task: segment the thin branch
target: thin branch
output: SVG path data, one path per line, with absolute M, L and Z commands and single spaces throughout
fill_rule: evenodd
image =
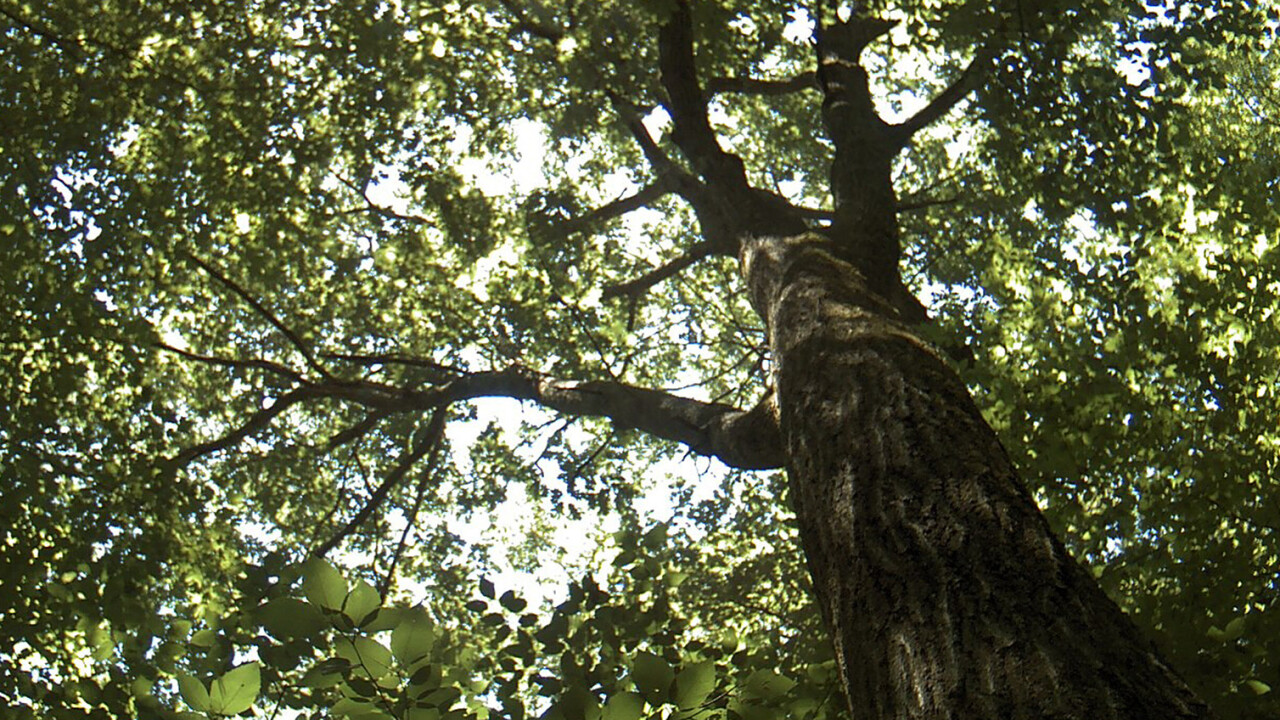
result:
M 411 448 L 404 454 L 381 484 L 376 488 L 362 507 L 342 528 L 310 553 L 317 557 L 323 557 L 360 527 L 382 504 L 389 495 L 418 461 L 438 444 L 443 429 L 445 410 L 442 406 L 434 412 L 423 438 L 413 444 Z
M 617 436 L 617 431 L 615 429 L 610 431 L 606 437 L 589 455 L 578 462 L 570 472 L 562 480 L 566 487 L 572 489 L 577 487 L 577 481 L 582 477 L 582 473 L 596 462 L 600 456 L 613 442 Z
M 568 220 L 565 225 L 569 232 L 573 232 L 588 227 L 597 223 L 608 221 L 645 207 L 674 191 L 670 182 L 661 179 L 647 186 L 634 194 L 614 200 L 579 217 Z
M 444 418 L 447 410 L 441 407 L 433 413 L 428 426 L 427 435 L 431 448 L 426 467 L 421 471 L 414 495 L 414 503 L 405 520 L 405 525 L 383 578 L 379 586 L 379 594 L 385 599 L 406 545 L 409 533 L 413 528 L 425 496 L 429 481 L 434 477 L 438 469 L 440 451 L 443 445 Z
M 716 253 L 717 245 L 704 240 L 691 246 L 682 255 L 630 281 L 606 287 L 602 293 L 602 298 L 607 300 L 618 297 L 639 297 L 656 285 L 672 277 L 707 257 Z
M 34 35 L 50 42 L 76 59 L 81 59 L 87 54 L 82 46 L 77 41 L 66 38 L 42 23 L 24 18 L 15 14 L 7 8 L 0 6 L 0 14 L 8 18 L 17 25 L 25 29 Z
M 242 369 L 259 369 L 283 376 L 296 383 L 304 382 L 303 377 L 292 369 L 274 362 L 256 358 L 245 360 L 202 355 L 175 347 L 162 342 L 157 342 L 153 345 L 159 349 L 176 354 L 187 359 L 203 363 Z
M 809 71 L 785 80 L 770 80 L 747 77 L 721 77 L 708 80 L 707 91 L 712 94 L 729 93 L 776 96 L 811 89 L 819 89 L 816 72 Z
M 554 294 L 553 298 L 557 303 L 568 311 L 579 331 L 585 336 L 592 348 L 598 355 L 605 371 L 614 380 L 618 378 L 613 372 L 610 364 L 607 359 L 609 354 L 601 344 L 601 342 L 592 331 L 590 326 L 584 319 L 580 308 L 570 303 L 558 294 Z
M 389 354 L 322 353 L 320 357 L 330 360 L 338 360 L 366 366 L 383 365 L 401 365 L 426 369 L 440 374 L 434 379 L 445 381 L 459 375 L 465 374 L 469 371 L 462 368 L 419 357 Z
M 938 206 L 956 204 L 961 198 L 957 195 L 946 198 L 928 199 L 916 200 L 897 203 L 897 209 L 899 212 L 912 211 Z
M 990 62 L 995 54 L 987 49 L 980 49 L 975 55 L 959 77 L 954 81 L 923 108 L 910 118 L 894 127 L 904 142 L 920 130 L 938 120 L 954 107 L 961 100 L 978 87 L 989 69 Z
M 385 207 L 374 202 L 369 196 L 366 188 L 362 188 L 357 184 L 339 175 L 333 175 L 337 180 L 354 192 L 360 195 L 366 204 L 366 210 L 390 219 L 422 225 L 434 225 L 433 221 L 423 216 L 402 214 Z M 339 211 L 340 215 L 353 211 Z
M 718 201 L 709 188 L 693 175 L 685 171 L 664 152 L 650 134 L 632 105 L 608 89 L 607 94 L 625 124 L 629 129 L 658 178 L 658 182 L 668 187 L 691 205 L 698 219 L 704 237 L 713 240 L 718 253 L 730 255 L 736 252 L 732 219 L 726 212 L 726 204 Z
M 648 131 L 634 105 L 609 88 L 605 92 L 615 110 L 636 141 L 657 176 L 660 182 L 671 182 L 682 179 L 682 176 L 689 177 L 660 147 Z
M 520 5 L 512 0 L 499 0 L 500 4 L 515 16 L 517 22 L 513 30 L 526 33 L 554 43 L 559 42 L 564 36 L 564 31 L 541 20 L 531 18 Z
M 368 414 L 361 420 L 355 424 L 333 435 L 325 444 L 326 451 L 331 451 L 362 437 L 374 428 L 379 422 L 387 417 L 389 413 L 385 411 L 376 411 Z
M 310 386 L 293 389 L 279 398 L 271 405 L 256 412 L 243 424 L 218 440 L 206 442 L 184 450 L 168 460 L 164 463 L 174 468 L 180 468 L 205 455 L 230 448 L 267 427 L 279 415 L 294 405 L 317 395 Z
M 246 302 L 287 338 L 294 347 L 302 354 L 308 365 L 324 378 L 331 378 L 330 374 L 315 358 L 310 348 L 303 342 L 299 336 L 271 313 L 266 307 L 239 285 L 197 256 L 190 253 L 185 253 L 190 260 Z

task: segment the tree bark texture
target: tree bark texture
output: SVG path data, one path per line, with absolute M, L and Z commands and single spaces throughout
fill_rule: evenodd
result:
M 767 322 L 774 363 L 772 373 L 793 503 L 818 600 L 831 633 L 854 719 L 1024 719 L 1199 718 L 1212 717 L 1053 534 L 957 375 L 931 346 L 916 336 L 824 234 L 811 233 L 788 238 L 766 237 L 744 240 L 741 261 L 754 306 Z

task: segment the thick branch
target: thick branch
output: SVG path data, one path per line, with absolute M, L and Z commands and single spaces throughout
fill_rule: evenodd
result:
M 673 16 L 661 29 L 659 35 L 659 61 L 662 83 L 668 97 L 665 106 L 673 121 L 672 139 L 693 165 L 696 172 L 707 181 L 720 184 L 731 190 L 745 190 L 748 186 L 742 159 L 723 151 L 709 122 L 706 99 L 698 81 L 693 43 L 693 25 L 689 2 L 685 0 L 678 0 Z
M 309 386 L 315 394 L 338 398 L 393 412 L 434 410 L 455 402 L 484 397 L 505 397 L 532 401 L 567 415 L 607 417 L 621 427 L 637 429 L 660 438 L 680 442 L 699 454 L 717 457 L 727 465 L 744 469 L 780 468 L 785 458 L 777 441 L 777 429 L 768 405 L 747 412 L 731 406 L 683 398 L 661 391 L 607 381 L 574 382 L 555 379 L 517 366 L 503 370 L 473 373 L 436 388 L 425 390 L 394 389 L 371 383 L 325 383 Z
M 604 300 L 623 296 L 638 297 L 654 286 L 672 277 L 703 259 L 715 253 L 716 245 L 703 241 L 695 244 L 680 256 L 630 281 L 606 287 L 601 295 Z
M 939 94 L 927 105 L 906 121 L 895 126 L 904 142 L 917 132 L 941 118 L 968 94 L 977 88 L 986 75 L 993 53 L 984 49 L 978 52 L 958 78 Z
M 365 387 L 357 383 L 312 386 L 321 393 L 395 411 L 434 410 L 450 403 L 483 397 L 504 397 L 533 401 L 567 415 L 607 417 L 623 428 L 633 428 L 661 438 L 682 443 L 696 453 L 718 458 L 728 466 L 744 469 L 766 469 L 780 467 L 784 460 L 771 407 L 767 402 L 749 412 L 718 403 L 708 403 L 676 396 L 665 392 L 608 381 L 579 382 L 558 380 L 516 366 L 505 370 L 473 373 L 431 390 L 403 390 L 389 394 L 385 386 Z
M 568 415 L 607 417 L 623 428 L 632 428 L 688 446 L 695 453 L 717 457 L 728 466 L 744 469 L 768 469 L 782 466 L 784 458 L 771 405 L 765 402 L 751 411 L 679 397 L 666 392 L 607 381 L 574 382 L 558 380 L 517 366 L 503 370 L 467 374 L 429 389 L 404 388 L 376 382 L 330 379 L 295 387 L 222 438 L 184 450 L 168 462 L 179 468 L 206 454 L 231 447 L 268 426 L 282 412 L 304 400 L 330 398 L 357 403 L 374 411 L 365 422 L 338 434 L 330 442 L 332 446 L 352 440 L 387 414 L 420 411 L 438 412 L 453 403 L 483 397 L 504 397 L 533 401 Z
M 568 415 L 608 417 L 619 427 L 636 429 L 657 437 L 682 443 L 698 454 L 716 457 L 729 466 L 744 469 L 766 469 L 780 467 L 785 460 L 771 403 L 767 400 L 749 412 L 717 403 L 708 403 L 675 396 L 665 392 L 613 382 L 596 381 L 579 383 L 539 378 L 525 374 L 522 384 L 530 399 Z

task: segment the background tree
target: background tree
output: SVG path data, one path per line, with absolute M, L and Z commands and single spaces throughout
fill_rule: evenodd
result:
M 779 476 L 716 472 L 716 490 L 677 484 L 683 502 L 671 524 L 653 527 L 634 502 L 656 478 L 636 469 L 695 452 L 744 468 L 781 466 L 784 455 L 750 409 L 800 397 L 780 385 L 778 342 L 748 304 L 736 259 L 745 237 L 807 238 L 750 252 L 802 252 L 819 266 L 783 278 L 822 277 L 830 256 L 861 269 L 871 292 L 853 305 L 955 351 L 963 377 L 1055 529 L 1203 697 L 1227 717 L 1274 717 L 1276 554 L 1276 260 L 1270 10 L 1250 2 L 1176 8 L 1099 4 L 878 3 L 821 13 L 829 32 L 810 44 L 813 9 L 785 3 L 274 4 L 4 3 L 2 294 L 5 300 L 4 561 L 0 697 L 28 716 L 165 715 L 183 699 L 197 711 L 230 714 L 246 702 L 400 718 L 556 712 L 566 718 L 635 717 L 661 707 L 742 717 L 840 714 L 833 663 L 800 560 Z M 476 579 L 488 569 L 547 565 L 558 517 L 601 517 L 598 557 L 564 559 L 571 582 L 543 608 Z M 464 443 L 469 398 L 518 397 L 559 413 L 554 425 L 534 413 L 517 433 L 494 426 Z M 514 551 L 463 541 L 454 518 L 484 518 L 512 495 L 530 499 Z M 774 308 L 767 264 L 757 264 L 756 310 Z M 925 324 L 895 274 L 897 233 L 904 281 L 934 316 Z M 341 550 L 351 581 L 306 555 Z M 426 611 L 374 607 L 395 594 L 425 603 Z M 924 368 L 959 387 L 927 354 L 893 368 Z M 826 382 L 830 361 L 798 377 Z M 537 177 L 489 176 L 515 166 Z M 960 392 L 941 407 L 968 408 Z

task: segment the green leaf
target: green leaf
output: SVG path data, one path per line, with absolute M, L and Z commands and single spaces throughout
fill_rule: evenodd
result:
M 332 705 L 331 712 L 335 715 L 363 719 L 368 717 L 377 710 L 372 703 L 365 700 L 353 698 L 342 698 Z
M 210 711 L 210 694 L 202 682 L 190 674 L 182 673 L 177 678 L 180 694 L 185 702 L 193 709 L 202 712 Z
M 209 711 L 224 715 L 234 715 L 249 709 L 259 694 L 261 682 L 259 663 L 253 662 L 235 668 L 213 681 L 209 694 Z
M 278 639 L 310 638 L 318 634 L 328 626 L 323 614 L 315 605 L 296 598 L 276 598 L 260 606 L 255 613 L 263 628 Z
M 716 670 L 714 662 L 708 661 L 690 663 L 681 669 L 676 678 L 676 704 L 683 709 L 693 709 L 702 705 L 715 687 L 716 679 Z
M 669 699 L 674 672 L 669 663 L 664 659 L 650 652 L 641 652 L 636 655 L 632 669 L 634 681 L 638 689 L 649 702 L 656 704 L 663 703 Z
M 513 591 L 509 590 L 504 592 L 499 601 L 502 606 L 513 613 L 521 612 L 527 605 L 527 601 L 519 598 Z
M 340 611 L 347 596 L 347 584 L 345 579 L 332 564 L 321 558 L 312 558 L 306 562 L 303 575 L 302 590 L 308 600 L 323 609 Z
M 602 711 L 601 720 L 639 720 L 643 712 L 644 700 L 639 694 L 624 691 L 609 698 Z
M 600 716 L 600 706 L 594 693 L 586 690 L 582 687 L 575 686 L 570 688 L 561 696 L 560 703 L 556 706 L 566 720 L 597 720 Z
M 744 693 L 749 696 L 764 699 L 773 699 L 787 693 L 796 683 L 770 669 L 760 669 L 751 674 L 743 685 Z
M 357 637 L 353 639 L 340 638 L 335 645 L 338 657 L 342 658 L 350 662 L 351 666 L 359 673 L 374 679 L 383 677 L 390 669 L 392 661 L 392 654 L 387 648 L 378 642 L 368 637 Z
M 487 578 L 481 578 L 479 585 L 480 591 L 483 596 L 489 599 L 494 599 L 496 591 L 493 583 Z
M 1249 679 L 1245 684 L 1255 695 L 1263 695 L 1269 693 L 1271 690 L 1271 686 L 1261 681 Z
M 430 654 L 435 640 L 434 622 L 424 613 L 419 612 L 411 615 L 401 621 L 392 632 L 390 644 L 392 654 L 401 665 L 407 667 Z
M 203 629 L 193 634 L 189 642 L 193 647 L 206 648 L 211 647 L 217 638 L 217 633 L 209 629 Z
M 359 579 L 343 601 L 342 612 L 351 622 L 353 626 L 360 627 L 372 614 L 378 610 L 381 604 L 381 598 L 376 589 L 363 579 Z

